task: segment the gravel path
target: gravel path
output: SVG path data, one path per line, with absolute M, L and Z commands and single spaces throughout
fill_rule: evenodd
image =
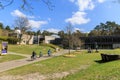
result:
M 36 58 L 38 59 L 32 61 L 30 57 L 31 55 L 20 54 L 16 53 L 8 52 L 8 54 L 14 54 L 24 56 L 28 58 L 23 59 L 10 61 L 6 62 L 0 63 L 0 72 L 1 72 L 12 69 L 18 67 L 29 64 L 43 60 L 55 57 L 56 56 L 62 55 L 69 52 L 67 51 L 69 50 L 62 50 L 60 51 L 55 53 L 51 56 L 49 57 L 46 55 L 42 55 L 44 56 L 40 58 Z

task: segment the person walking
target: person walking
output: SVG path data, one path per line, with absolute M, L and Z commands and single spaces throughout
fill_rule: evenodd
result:
M 49 48 L 48 52 L 48 56 L 51 56 L 51 50 Z

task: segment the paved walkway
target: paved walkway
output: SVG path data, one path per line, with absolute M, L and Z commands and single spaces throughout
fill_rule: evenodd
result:
M 8 54 L 12 54 L 21 55 L 26 57 L 28 58 L 23 59 L 10 61 L 6 62 L 0 63 L 0 72 L 1 72 L 12 69 L 18 67 L 29 64 L 43 60 L 55 57 L 56 56 L 62 55 L 69 52 L 67 51 L 69 50 L 63 50 L 58 52 L 57 52 L 52 55 L 53 56 L 48 57 L 47 55 L 43 55 L 43 57 L 39 58 L 38 58 L 35 60 L 31 61 L 30 55 L 19 54 L 17 53 L 8 52 Z

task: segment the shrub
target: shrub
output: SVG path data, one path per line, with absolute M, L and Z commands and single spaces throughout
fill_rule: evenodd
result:
M 5 41 L 7 41 L 8 36 L 7 38 L 6 36 L 4 37 L 3 35 L 1 38 L 0 36 L 0 40 Z
M 13 37 L 8 37 L 7 41 L 11 44 L 16 44 L 18 41 L 18 39 Z
M 0 38 L 0 43 L 3 41 L 8 41 L 8 43 L 12 44 L 16 44 L 18 41 L 18 39 L 16 38 L 3 36 L 1 37 Z

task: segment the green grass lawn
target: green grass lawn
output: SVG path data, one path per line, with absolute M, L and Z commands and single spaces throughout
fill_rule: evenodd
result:
M 98 54 L 94 54 L 94 56 L 93 56 L 90 54 L 76 54 L 76 57 L 72 58 L 67 58 L 62 56 L 51 58 L 53 59 L 48 59 L 43 61 L 37 62 L 33 64 L 28 65 L 21 67 L 11 70 L 10 70 L 4 73 L 7 74 L 20 75 L 24 75 L 26 74 L 39 72 L 41 74 L 49 74 L 59 72 L 67 71 L 73 69 L 75 69 L 81 66 L 82 65 L 91 65 L 95 62 L 93 60 L 98 58 L 100 59 L 99 55 Z
M 114 61 L 106 63 L 100 64 L 95 64 L 91 66 L 85 70 L 81 70 L 74 74 L 72 74 L 62 79 L 65 80 L 120 80 L 120 60 L 118 61 Z
M 26 54 L 30 54 L 31 56 L 32 51 L 35 51 L 37 54 L 41 52 L 40 51 L 44 54 L 47 54 L 48 49 L 51 49 L 53 53 L 55 50 L 55 49 L 51 47 L 47 46 L 39 45 L 41 46 L 35 45 L 8 45 L 8 51 L 19 53 Z
M 0 76 L 5 75 L 15 75 L 13 76 L 20 75 L 24 75 L 33 73 L 37 73 L 45 75 L 51 74 L 55 73 L 68 72 L 71 70 L 78 70 L 72 74 L 70 74 L 67 76 L 61 79 L 64 80 L 119 80 L 120 78 L 120 60 L 113 61 L 104 63 L 100 63 L 96 62 L 101 60 L 100 52 L 101 53 L 113 53 L 111 54 L 115 53 L 120 54 L 120 49 L 116 49 L 114 50 L 102 50 L 98 52 L 100 53 L 94 53 L 94 51 L 91 55 L 91 53 L 87 53 L 87 51 L 76 52 L 76 54 L 75 52 L 76 57 L 70 58 L 64 57 L 62 56 L 56 57 L 42 61 L 31 64 L 24 66 L 20 67 L 7 71 L 0 73 Z M 58 78 L 59 79 L 54 79 L 57 80 L 62 80 Z M 80 68 L 83 67 L 84 69 Z
M 120 73 L 120 60 L 113 61 L 104 63 L 100 63 L 96 61 L 100 61 L 102 59 L 98 60 L 100 59 L 98 57 L 95 62 L 93 59 L 94 63 L 94 64 L 91 65 L 91 66 L 84 70 L 81 70 L 77 72 L 74 74 L 69 75 L 66 77 L 61 80 L 120 80 L 120 75 L 119 77 Z M 120 54 L 120 49 L 116 49 L 112 50 L 101 50 L 99 53 L 115 54 Z M 95 54 L 91 54 L 95 57 L 97 57 L 93 55 Z M 95 53 L 99 55 L 101 54 Z M 58 78 L 57 80 L 59 80 Z
M 5 54 L 7 55 L 0 56 L 0 63 L 9 61 L 21 59 L 26 57 L 16 55 L 10 54 Z

